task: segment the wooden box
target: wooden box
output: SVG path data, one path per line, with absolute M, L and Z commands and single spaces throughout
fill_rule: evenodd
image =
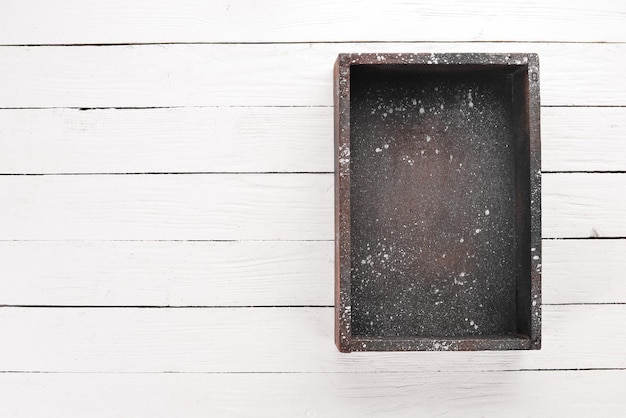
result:
M 424 350 L 499 350 L 540 348 L 541 298 L 541 195 L 538 57 L 534 54 L 340 54 L 335 64 L 336 312 L 336 344 L 341 351 Z

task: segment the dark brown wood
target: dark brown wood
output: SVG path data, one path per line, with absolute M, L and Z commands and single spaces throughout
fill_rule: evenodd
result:
M 335 65 L 336 283 L 336 344 L 341 351 L 391 350 L 492 350 L 540 348 L 541 292 L 540 152 L 538 58 L 535 54 L 340 54 Z

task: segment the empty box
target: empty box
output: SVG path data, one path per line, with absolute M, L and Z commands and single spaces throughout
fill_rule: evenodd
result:
M 538 57 L 534 54 L 368 54 L 339 54 L 335 67 L 336 343 L 340 351 L 435 350 L 485 350 L 540 349 L 541 337 L 541 194 Z

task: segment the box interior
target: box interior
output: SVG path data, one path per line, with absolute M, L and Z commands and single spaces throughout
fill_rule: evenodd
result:
M 498 337 L 527 338 L 530 332 L 530 195 L 527 67 L 506 65 L 360 65 L 350 65 L 350 180 L 351 334 L 357 338 L 417 338 Z

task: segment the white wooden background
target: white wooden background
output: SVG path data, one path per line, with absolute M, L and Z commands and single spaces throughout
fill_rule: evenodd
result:
M 183 0 L 3 0 L 0 7 L 0 413 L 1 417 L 210 417 L 623 416 L 626 405 L 626 137 L 626 4 L 623 0 L 494 1 L 273 0 L 269 1 Z M 402 52 L 538 52 L 541 60 L 543 167 L 543 350 L 520 352 L 338 353 L 333 342 L 333 195 L 332 66 L 337 52 Z

